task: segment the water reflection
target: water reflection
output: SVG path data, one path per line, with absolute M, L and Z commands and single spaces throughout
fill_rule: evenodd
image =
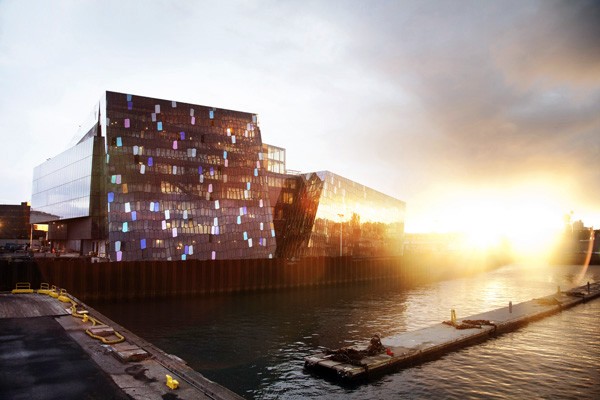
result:
M 538 389 L 538 373 L 549 374 L 548 381 L 558 381 L 563 374 L 576 375 L 570 388 L 582 386 L 590 378 L 588 364 L 582 353 L 588 353 L 588 361 L 600 359 L 600 338 L 596 330 L 590 330 L 589 320 L 597 322 L 600 317 L 600 301 L 591 302 L 478 346 L 466 349 L 422 366 L 386 376 L 370 384 L 357 387 L 343 387 L 303 372 L 303 357 L 324 347 L 333 348 L 366 340 L 374 331 L 386 336 L 424 327 L 449 318 L 449 309 L 455 308 L 459 317 L 473 314 L 553 293 L 559 285 L 564 290 L 581 283 L 576 280 L 580 268 L 564 266 L 528 268 L 509 266 L 470 278 L 458 279 L 407 289 L 394 282 L 239 295 L 95 305 L 102 312 L 166 351 L 178 355 L 206 376 L 249 398 L 298 398 L 315 397 L 338 398 L 400 398 L 463 397 L 467 393 L 474 397 L 518 397 Z M 600 267 L 590 266 L 583 280 L 600 281 Z M 598 384 L 598 372 L 596 367 L 592 371 Z M 596 390 L 582 391 L 584 398 Z M 549 392 L 541 397 L 550 397 L 554 392 Z M 547 363 L 557 368 L 552 372 Z M 560 358 L 562 366 L 555 366 Z

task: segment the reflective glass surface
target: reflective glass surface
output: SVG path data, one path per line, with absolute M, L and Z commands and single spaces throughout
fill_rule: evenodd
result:
M 46 221 L 90 216 L 90 204 L 94 139 L 90 137 L 55 157 L 48 160 L 34 169 L 31 206 L 33 210 L 43 214 Z
M 169 260 L 202 259 L 267 258 L 274 256 L 276 242 L 263 159 L 261 136 L 253 114 L 184 103 L 110 92 L 106 96 L 107 175 L 106 179 L 108 220 L 108 232 L 112 260 L 164 259 Z
M 276 173 L 285 174 L 286 172 L 286 149 L 267 144 L 263 144 L 263 153 L 264 157 L 263 164 L 267 171 Z
M 402 254 L 405 203 L 328 171 L 294 175 L 286 173 L 286 149 L 263 143 L 255 114 L 112 92 L 107 92 L 95 116 L 97 122 L 75 146 L 34 169 L 32 207 L 38 222 L 68 220 L 53 225 L 49 235 L 55 240 L 108 240 L 108 253 L 112 261 L 155 259 L 171 260 L 256 258 L 353 255 L 358 256 L 381 256 Z M 92 218 L 83 225 L 69 219 Z
M 368 257 L 398 255 L 402 254 L 402 244 L 404 231 L 405 203 L 399 200 L 327 171 L 294 176 L 271 174 L 269 180 L 271 187 L 271 198 L 274 205 L 274 218 L 278 239 L 277 256 L 287 258 L 309 256 L 357 256 Z

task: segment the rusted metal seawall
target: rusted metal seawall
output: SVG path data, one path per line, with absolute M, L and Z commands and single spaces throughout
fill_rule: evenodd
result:
M 396 279 L 407 286 L 465 275 L 502 265 L 494 260 L 487 260 L 469 265 L 457 260 L 411 257 L 373 258 L 331 257 L 308 258 L 292 261 L 281 259 L 270 259 L 159 261 L 115 262 L 93 263 L 85 259 L 58 257 L 16 262 L 0 261 L 0 290 L 11 290 L 17 282 L 30 282 L 34 288 L 43 282 L 65 288 L 83 301 L 96 300 L 112 300 L 196 295 L 279 289 Z

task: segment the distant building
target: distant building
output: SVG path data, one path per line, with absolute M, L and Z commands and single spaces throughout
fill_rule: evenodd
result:
M 48 239 L 54 247 L 109 256 L 114 261 L 153 259 L 175 260 L 292 257 L 341 254 L 367 256 L 401 254 L 405 203 L 329 172 L 290 175 L 286 173 L 286 149 L 263 143 L 255 114 L 112 92 L 106 92 L 92 126 L 75 146 L 34 168 L 32 203 L 36 223 L 48 223 Z
M 451 253 L 460 250 L 465 240 L 465 235 L 461 233 L 410 233 L 405 234 L 404 247 L 404 253 Z
M 19 205 L 0 205 L 0 246 L 4 246 L 8 244 L 24 246 L 28 249 L 31 244 L 37 249 L 41 243 L 45 240 L 46 232 L 42 229 L 45 227 L 39 227 L 35 224 L 30 224 L 30 220 L 32 212 L 29 203 L 23 202 Z
M 576 220 L 578 221 L 574 221 L 572 225 L 572 231 L 575 232 L 586 230 L 590 229 L 588 228 L 586 228 L 582 220 Z
M 576 221 L 573 223 L 572 240 L 572 250 L 576 253 L 584 253 L 593 252 L 598 253 L 599 249 L 598 234 L 599 231 L 594 231 L 592 227 L 585 227 L 582 221 Z
M 27 202 L 23 202 L 19 205 L 0 205 L 0 239 L 5 240 L 28 239 L 30 238 L 30 227 L 29 223 L 30 213 L 30 207 Z

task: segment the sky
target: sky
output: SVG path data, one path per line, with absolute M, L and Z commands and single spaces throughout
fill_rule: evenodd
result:
M 58 1 L 0 0 L 0 204 L 18 204 L 31 198 L 32 168 L 67 148 L 105 90 L 257 113 L 264 142 L 287 148 L 287 168 L 306 172 L 326 169 L 407 202 L 406 228 L 408 232 L 451 231 L 469 224 L 500 219 L 511 214 L 522 220 L 542 209 L 548 211 L 539 217 L 562 222 L 565 214 L 600 228 L 600 1 L 331 1 L 200 1 L 120 0 Z

